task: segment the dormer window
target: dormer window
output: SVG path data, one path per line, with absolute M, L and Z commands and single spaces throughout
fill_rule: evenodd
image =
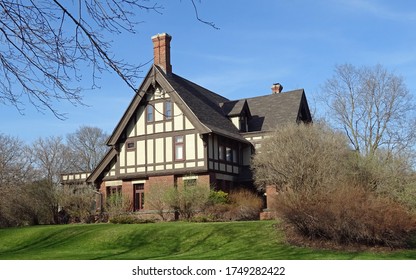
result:
M 239 121 L 239 130 L 242 132 L 246 132 L 247 130 L 247 118 L 244 116 L 240 116 Z

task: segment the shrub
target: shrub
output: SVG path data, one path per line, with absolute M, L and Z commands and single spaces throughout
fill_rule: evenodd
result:
M 204 213 L 202 214 L 206 220 L 211 221 L 215 221 L 219 222 L 224 221 L 228 221 L 232 220 L 231 214 L 232 208 L 233 210 L 233 205 L 226 203 L 219 203 L 217 204 L 213 204 L 206 207 Z
M 110 218 L 109 222 L 115 224 L 136 224 L 149 223 L 153 223 L 156 221 L 149 219 L 142 219 L 135 215 L 134 215 L 126 213 L 125 214 L 121 214 Z
M 170 207 L 179 213 L 181 219 L 184 219 L 190 221 L 196 213 L 202 211 L 206 207 L 210 193 L 210 189 L 208 185 L 199 184 L 193 185 L 188 185 L 184 184 L 168 190 L 166 194 L 167 203 L 171 206 Z
M 314 189 L 338 182 L 343 179 L 343 172 L 345 169 L 343 158 L 347 158 L 350 153 L 346 138 L 322 124 L 307 125 L 301 124 L 294 124 L 280 127 L 273 135 L 263 140 L 261 147 L 254 157 L 252 163 L 256 184 L 261 190 L 267 185 L 273 185 L 281 188 L 288 186 L 296 190 Z
M 131 200 L 126 196 L 121 193 L 116 192 L 107 197 L 106 203 L 106 207 L 105 209 L 107 214 L 110 221 L 115 217 L 121 216 L 131 209 Z
M 96 192 L 92 186 L 84 185 L 80 184 L 82 185 L 66 186 L 58 191 L 57 194 L 59 204 L 62 208 L 58 215 L 64 219 L 60 219 L 59 223 L 66 223 L 67 219 L 73 222 L 92 222 L 95 214 L 96 198 Z
M 173 196 L 172 192 L 173 186 L 166 185 L 162 184 L 153 184 L 149 189 L 149 191 L 146 197 L 146 202 L 150 208 L 148 209 L 153 209 L 157 211 L 157 213 L 161 218 L 164 222 L 167 218 L 167 215 L 171 209 L 171 202 L 169 196 Z
M 276 205 L 278 212 L 283 220 L 294 227 L 296 233 L 304 237 L 320 240 L 325 240 L 344 245 L 358 244 L 370 246 L 385 246 L 393 248 L 401 248 L 408 247 L 410 238 L 416 233 L 416 219 L 400 204 L 390 199 L 375 194 L 361 187 L 338 187 L 328 191 L 320 190 L 314 193 L 297 191 L 299 192 L 288 191 L 279 195 Z
M 229 212 L 230 220 L 255 220 L 259 219 L 259 215 L 263 207 L 263 202 L 261 198 L 257 194 L 245 189 L 242 189 L 237 191 L 231 192 L 229 195 L 229 200 L 232 207 Z
M 218 191 L 212 190 L 211 189 L 208 200 L 208 204 L 214 205 L 219 204 L 224 204 L 228 202 L 228 193 L 225 192 L 221 190 Z
M 222 191 L 214 192 L 218 194 L 213 194 L 213 196 L 219 196 L 223 198 L 219 199 L 214 199 L 210 201 L 209 205 L 205 209 L 203 216 L 204 220 L 215 221 L 234 221 L 251 220 L 255 220 L 259 219 L 259 215 L 263 205 L 263 201 L 257 194 L 245 189 L 241 189 L 232 192 L 228 194 Z M 213 203 L 214 200 L 217 203 Z

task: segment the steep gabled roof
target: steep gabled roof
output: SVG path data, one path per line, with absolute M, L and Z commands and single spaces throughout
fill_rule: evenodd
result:
M 88 182 L 94 183 L 103 173 L 107 167 L 111 162 L 113 158 L 117 155 L 117 152 L 115 148 L 110 148 L 112 149 L 109 149 L 105 156 L 103 158 L 98 165 L 89 176 L 86 180 Z
M 129 121 L 141 103 L 144 95 L 148 88 L 157 82 L 160 85 L 168 92 L 173 100 L 190 119 L 201 134 L 212 132 L 244 142 L 248 142 L 240 134 L 238 130 L 223 113 L 218 104 L 222 102 L 228 101 L 228 99 L 187 80 L 175 74 L 167 75 L 157 66 L 153 65 L 149 71 L 140 87 L 109 139 L 106 145 L 114 145 L 119 139 L 123 131 L 126 127 Z
M 291 91 L 271 94 L 228 102 L 224 104 L 229 108 L 232 104 L 231 112 L 238 110 L 247 102 L 252 117 L 249 120 L 249 132 L 260 131 L 272 131 L 279 125 L 285 124 L 291 122 L 293 123 L 299 121 L 300 111 L 304 112 L 302 121 L 310 122 L 311 120 L 309 109 L 303 89 L 300 89 Z
M 210 130 L 211 132 L 228 137 L 242 142 L 249 143 L 240 133 L 239 131 L 232 123 L 224 113 L 219 104 L 228 101 L 228 99 L 179 76 L 174 74 L 168 76 L 164 75 L 166 79 L 175 91 L 186 104 L 200 122 Z
M 245 99 L 243 100 L 228 101 L 219 104 L 223 111 L 225 115 L 229 117 L 238 116 L 244 113 L 242 112 L 245 111 L 249 117 L 251 116 L 251 112 L 248 105 L 247 101 Z

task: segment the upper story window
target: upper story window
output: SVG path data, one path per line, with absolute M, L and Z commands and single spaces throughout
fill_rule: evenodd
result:
M 220 145 L 219 146 L 219 151 L 218 149 L 219 153 L 218 156 L 219 160 L 224 160 L 224 146 Z
M 147 105 L 146 110 L 146 121 L 149 122 L 153 122 L 154 120 L 154 109 L 153 105 L 149 105 L 151 104 Z
M 174 149 L 175 153 L 175 160 L 180 161 L 185 160 L 184 142 L 184 136 L 175 136 L 174 145 L 175 145 Z
M 170 101 L 165 101 L 164 105 L 165 109 L 165 119 L 169 120 L 170 119 L 172 118 L 172 102 Z
M 233 153 L 231 148 L 227 147 L 226 146 L 226 151 L 225 158 L 226 156 L 226 161 L 231 162 L 233 161 Z
M 247 130 L 247 120 L 245 116 L 240 116 L 239 121 L 239 128 L 241 132 L 246 132 Z

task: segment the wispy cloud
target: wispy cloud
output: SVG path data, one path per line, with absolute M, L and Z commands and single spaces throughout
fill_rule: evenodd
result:
M 416 21 L 416 13 L 407 7 L 399 6 L 400 2 L 398 1 L 389 1 L 388 4 L 384 2 L 380 1 L 351 0 L 344 0 L 343 3 L 356 11 L 369 13 L 380 18 L 388 20 L 401 21 Z M 408 3 L 404 6 L 406 6 L 410 3 Z

